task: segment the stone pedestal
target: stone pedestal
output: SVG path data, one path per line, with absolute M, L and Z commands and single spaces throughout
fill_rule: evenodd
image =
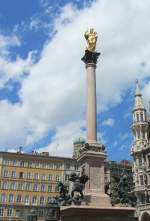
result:
M 109 196 L 105 194 L 104 188 L 105 184 L 104 177 L 104 161 L 106 157 L 105 153 L 101 151 L 102 152 L 91 151 L 92 147 L 90 145 L 90 149 L 86 151 L 83 151 L 83 152 L 78 159 L 78 162 L 82 171 L 89 177 L 89 181 L 85 184 L 84 197 L 85 204 L 89 206 L 104 207 L 108 206 L 109 208 L 111 205 Z M 101 144 L 97 144 L 97 150 L 100 145 Z M 95 149 L 96 145 L 96 143 L 94 147 Z
M 116 208 L 118 207 L 106 208 L 89 207 L 83 206 L 70 206 L 72 207 L 65 208 L 61 210 L 61 221 L 138 221 L 137 218 L 134 217 L 135 209 L 133 208 L 120 208 L 122 207 Z

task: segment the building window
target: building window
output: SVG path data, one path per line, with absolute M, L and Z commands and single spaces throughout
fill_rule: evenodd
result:
M 10 189 L 14 190 L 16 187 L 15 182 L 12 182 L 10 185 Z
M 138 139 L 140 139 L 140 131 L 139 130 L 137 131 Z
M 18 183 L 18 190 L 23 190 L 23 184 L 22 183 Z
M 137 118 L 137 122 L 139 122 L 139 114 L 138 113 L 136 114 Z
M 140 156 L 139 161 L 139 167 L 142 168 L 142 158 Z
M 143 175 L 140 175 L 140 184 L 143 185 L 144 185 L 144 182 Z
M 15 166 L 17 165 L 17 161 L 16 160 L 12 160 L 12 165 Z
M 0 207 L 0 216 L 3 216 L 4 214 L 4 208 L 2 207 Z
M 35 168 L 39 168 L 39 162 L 35 162 Z
M 46 175 L 44 174 L 42 174 L 41 177 L 42 180 L 46 180 Z
M 143 112 L 140 113 L 141 121 L 144 121 Z
M 1 194 L 1 201 L 2 203 L 6 202 L 6 196 L 3 192 L 3 194 Z
M 145 133 L 146 132 L 142 131 L 142 136 L 143 140 L 145 137 Z
M 49 163 L 48 166 L 51 170 L 53 167 L 53 163 Z
M 26 195 L 25 198 L 25 205 L 29 205 L 29 195 Z
M 42 195 L 40 198 L 40 205 L 43 205 L 44 203 L 44 197 Z
M 26 190 L 29 191 L 30 189 L 30 183 L 26 183 Z
M 27 174 L 27 179 L 31 179 L 31 173 L 29 171 Z
M 17 195 L 16 201 L 17 203 L 21 203 L 22 199 L 21 195 Z
M 57 182 L 60 181 L 60 176 L 58 175 L 56 175 L 56 180 Z
M 62 165 L 61 163 L 57 163 L 56 165 L 56 169 L 61 169 Z
M 68 162 L 66 165 L 66 169 L 69 170 L 70 168 L 70 164 Z
M 45 191 L 45 184 L 42 184 L 41 187 L 41 191 Z
M 35 204 L 33 205 L 37 204 L 37 197 L 35 196 L 33 196 L 32 200 L 32 204 Z
M 66 175 L 65 178 L 66 181 L 70 180 L 69 179 L 69 175 Z
M 9 161 L 6 159 L 4 159 L 3 162 L 4 165 L 9 165 Z
M 31 168 L 32 166 L 32 162 L 30 161 L 28 161 L 28 167 Z
M 20 161 L 20 166 L 23 167 L 24 167 L 25 162 L 24 161 Z
M 2 187 L 4 189 L 8 189 L 8 182 L 3 182 Z
M 20 179 L 24 178 L 24 173 L 23 172 L 19 172 L 19 177 Z
M 13 208 L 8 208 L 7 211 L 7 216 L 12 216 L 13 214 Z
M 39 174 L 37 173 L 34 174 L 34 179 L 38 180 L 37 179 L 39 178 Z
M 75 170 L 78 171 L 78 165 L 75 165 Z
M 52 185 L 48 185 L 48 192 L 52 192 Z
M 9 201 L 10 203 L 14 202 L 14 198 L 13 194 L 10 194 L 9 197 Z
M 33 191 L 38 191 L 38 184 L 36 182 L 33 187 Z
M 6 170 L 4 170 L 3 175 L 4 177 L 8 177 L 8 171 Z
M 44 161 L 42 164 L 42 168 L 46 168 L 46 163 Z
M 16 176 L 16 171 L 12 171 L 12 177 L 15 178 Z
M 52 181 L 52 175 L 50 173 L 48 179 L 50 181 Z
M 55 192 L 59 192 L 59 188 L 57 184 L 55 187 Z

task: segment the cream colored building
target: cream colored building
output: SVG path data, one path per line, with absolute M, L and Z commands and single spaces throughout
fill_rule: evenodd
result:
M 19 152 L 18 153 L 0 152 L 0 220 L 18 220 L 22 221 L 27 215 L 31 210 L 35 210 L 38 216 L 38 220 L 43 220 L 44 214 L 44 209 L 47 203 L 51 197 L 55 197 L 58 193 L 57 183 L 60 181 L 67 184 L 69 189 L 69 184 L 68 179 L 71 172 L 76 170 L 78 173 L 78 168 L 75 160 L 71 158 L 49 156 L 48 152 L 39 154 L 40 153 L 34 152 L 31 154 L 27 154 Z
M 133 158 L 133 168 L 134 178 L 135 188 L 134 190 L 136 194 L 137 198 L 137 205 L 138 213 L 140 220 L 141 221 L 150 221 L 150 119 L 148 116 L 146 108 L 144 106 L 141 93 L 140 91 L 139 84 L 137 81 L 136 85 L 135 100 L 135 102 L 133 110 L 133 118 L 132 129 L 134 138 L 134 142 L 131 149 L 131 154 Z

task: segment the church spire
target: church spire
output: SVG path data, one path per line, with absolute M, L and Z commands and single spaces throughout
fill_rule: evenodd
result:
M 142 98 L 142 94 L 140 88 L 138 80 L 136 82 L 135 99 L 134 110 L 141 109 L 145 109 Z

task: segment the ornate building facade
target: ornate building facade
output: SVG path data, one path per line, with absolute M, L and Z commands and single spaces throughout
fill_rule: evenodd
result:
M 135 103 L 133 109 L 133 119 L 132 128 L 134 140 L 134 142 L 131 149 L 131 154 L 133 158 L 133 166 L 134 182 L 135 186 L 134 190 L 136 194 L 137 198 L 137 210 L 141 221 L 146 221 L 150 220 L 150 120 L 146 109 L 143 103 L 142 96 L 139 85 L 138 80 L 136 83 L 135 99 Z
M 4 221 L 7 220 L 19 221 L 26 220 L 27 215 L 30 211 L 34 210 L 38 217 L 38 221 L 44 220 L 44 209 L 51 197 L 58 195 L 58 191 L 57 182 L 61 181 L 69 186 L 68 179 L 71 172 L 74 171 L 78 172 L 78 168 L 75 160 L 71 158 L 57 157 L 51 156 L 46 152 L 41 154 L 34 152 L 31 154 L 27 154 L 19 152 L 18 153 L 0 152 L 0 220 Z

